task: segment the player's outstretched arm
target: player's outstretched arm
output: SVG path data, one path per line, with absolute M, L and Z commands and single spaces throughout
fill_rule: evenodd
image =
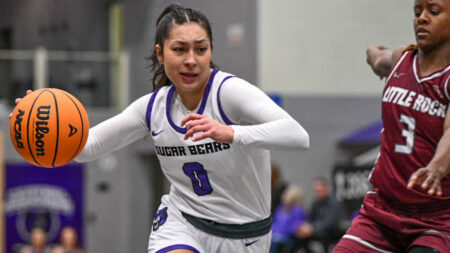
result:
M 146 110 L 150 95 L 145 95 L 134 102 L 123 111 L 115 116 L 104 121 L 91 128 L 89 131 L 89 136 L 85 146 L 80 154 L 75 160 L 78 162 L 85 162 L 97 159 L 112 152 L 122 148 L 143 137 L 148 135 L 148 127 L 146 126 L 145 117 Z
M 380 78 L 384 78 L 388 76 L 403 52 L 408 46 L 402 46 L 394 50 L 391 50 L 381 45 L 371 45 L 366 51 L 367 58 L 367 62 L 372 69 L 374 73 L 380 77 Z
M 450 110 L 448 110 L 446 116 L 444 127 L 444 132 L 439 142 L 434 156 L 430 163 L 425 167 L 418 170 L 412 174 L 409 180 L 407 185 L 408 189 L 412 189 L 416 185 L 420 185 L 421 188 L 427 190 L 429 195 L 433 195 L 442 196 L 441 180 L 450 173 Z

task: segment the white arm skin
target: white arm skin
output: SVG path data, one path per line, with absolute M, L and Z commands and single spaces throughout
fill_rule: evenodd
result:
M 220 93 L 223 109 L 229 119 L 239 125 L 227 126 L 219 123 L 206 116 L 194 114 L 188 115 L 182 122 L 189 128 L 185 138 L 191 137 L 195 132 L 205 132 L 195 137 L 194 142 L 208 137 L 220 142 L 231 142 L 235 144 L 250 145 L 262 148 L 273 149 L 304 150 L 309 148 L 309 136 L 305 129 L 286 112 L 272 101 L 266 94 L 256 87 L 238 78 L 232 78 L 224 84 Z M 88 140 L 83 150 L 75 160 L 79 162 L 85 162 L 97 159 L 109 153 L 119 149 L 147 135 L 148 131 L 145 116 L 147 106 L 151 93 L 137 100 L 121 113 L 101 123 L 90 129 Z
M 89 130 L 89 134 L 87 142 L 83 150 L 75 160 L 78 162 L 85 162 L 97 159 L 109 153 L 119 149 L 147 135 L 148 133 L 148 128 L 145 120 L 146 106 L 149 100 L 150 95 L 146 95 L 135 101 L 122 112 L 119 114 L 95 126 Z
M 271 149 L 304 150 L 309 148 L 309 136 L 305 129 L 285 111 L 276 104 L 262 91 L 258 88 L 238 78 L 231 78 L 223 84 L 220 94 L 221 102 L 224 112 L 231 121 L 236 124 L 231 126 L 234 131 L 232 143 L 235 144 L 249 145 L 262 148 Z

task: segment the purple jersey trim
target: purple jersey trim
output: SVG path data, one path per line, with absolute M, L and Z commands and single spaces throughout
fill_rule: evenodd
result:
M 220 92 L 221 88 L 225 81 L 231 78 L 236 77 L 234 76 L 228 76 L 224 78 L 219 87 L 217 94 L 218 105 L 220 113 L 221 116 L 224 122 L 228 125 L 233 125 L 233 124 L 226 115 L 223 110 L 221 104 L 220 96 Z
M 173 250 L 179 249 L 183 249 L 190 250 L 196 253 L 200 253 L 200 251 L 199 251 L 193 247 L 188 245 L 180 244 L 175 244 L 177 245 L 172 245 L 164 248 L 157 251 L 155 252 L 158 253 L 164 253 Z
M 166 116 L 169 122 L 173 129 L 182 134 L 185 134 L 188 130 L 184 127 L 180 127 L 175 124 L 172 119 L 170 115 L 171 107 L 171 102 L 175 91 L 175 87 L 173 84 L 169 91 L 167 96 L 166 107 Z M 205 109 L 208 98 L 212 84 L 213 81 L 216 73 L 217 73 L 217 69 L 213 69 L 211 74 L 202 99 L 201 104 L 197 112 L 197 114 L 203 114 L 204 109 Z
M 147 107 L 146 118 L 147 125 L 150 131 L 151 127 L 151 117 L 152 109 L 154 102 L 155 99 L 157 94 L 160 89 L 161 88 L 157 88 L 153 93 L 150 99 Z

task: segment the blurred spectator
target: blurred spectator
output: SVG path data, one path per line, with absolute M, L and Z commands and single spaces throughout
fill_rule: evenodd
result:
M 328 183 L 324 178 L 318 178 L 314 180 L 314 188 L 315 198 L 308 216 L 308 222 L 303 223 L 297 230 L 297 236 L 304 241 L 304 245 L 308 246 L 310 241 L 310 240 L 319 241 L 322 245 L 326 253 L 330 245 L 337 242 L 340 238 L 344 231 L 341 227 L 342 221 L 344 221 L 345 213 L 342 204 L 331 195 Z
M 295 241 L 295 235 L 296 229 L 306 220 L 306 215 L 302 205 L 302 193 L 299 186 L 289 185 L 283 193 L 281 197 L 281 202 L 274 212 L 272 228 L 272 241 L 270 253 L 279 253 L 290 252 L 294 245 Z
M 287 185 L 284 180 L 281 174 L 280 170 L 278 166 L 274 164 L 272 164 L 271 169 L 271 175 L 272 173 L 271 180 L 271 190 L 272 194 L 271 201 L 271 213 L 273 217 L 274 213 L 274 212 L 280 203 L 281 196 L 284 190 L 286 189 Z
M 30 245 L 24 246 L 20 251 L 20 253 L 49 253 L 50 251 L 48 247 L 46 247 L 47 240 L 46 235 L 46 231 L 40 227 L 36 227 L 31 230 L 30 237 Z
M 84 253 L 84 250 L 79 247 L 78 242 L 78 235 L 76 231 L 73 227 L 65 227 L 61 230 L 60 237 L 60 244 L 54 248 L 52 253 Z

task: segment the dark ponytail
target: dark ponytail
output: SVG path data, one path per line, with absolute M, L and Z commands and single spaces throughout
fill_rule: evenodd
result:
M 156 22 L 156 28 L 155 41 L 153 47 L 153 54 L 149 57 L 151 61 L 151 70 L 154 74 L 152 80 L 153 90 L 168 85 L 172 85 L 164 70 L 164 66 L 159 63 L 155 45 L 160 45 L 162 52 L 164 49 L 164 41 L 168 38 L 170 30 L 174 24 L 179 25 L 192 22 L 198 23 L 202 27 L 205 29 L 209 37 L 212 49 L 213 45 L 212 32 L 210 24 L 207 18 L 200 12 L 189 8 L 185 8 L 179 5 L 171 4 L 164 9 L 159 16 Z M 211 67 L 215 67 L 212 61 L 211 63 L 210 62 Z

